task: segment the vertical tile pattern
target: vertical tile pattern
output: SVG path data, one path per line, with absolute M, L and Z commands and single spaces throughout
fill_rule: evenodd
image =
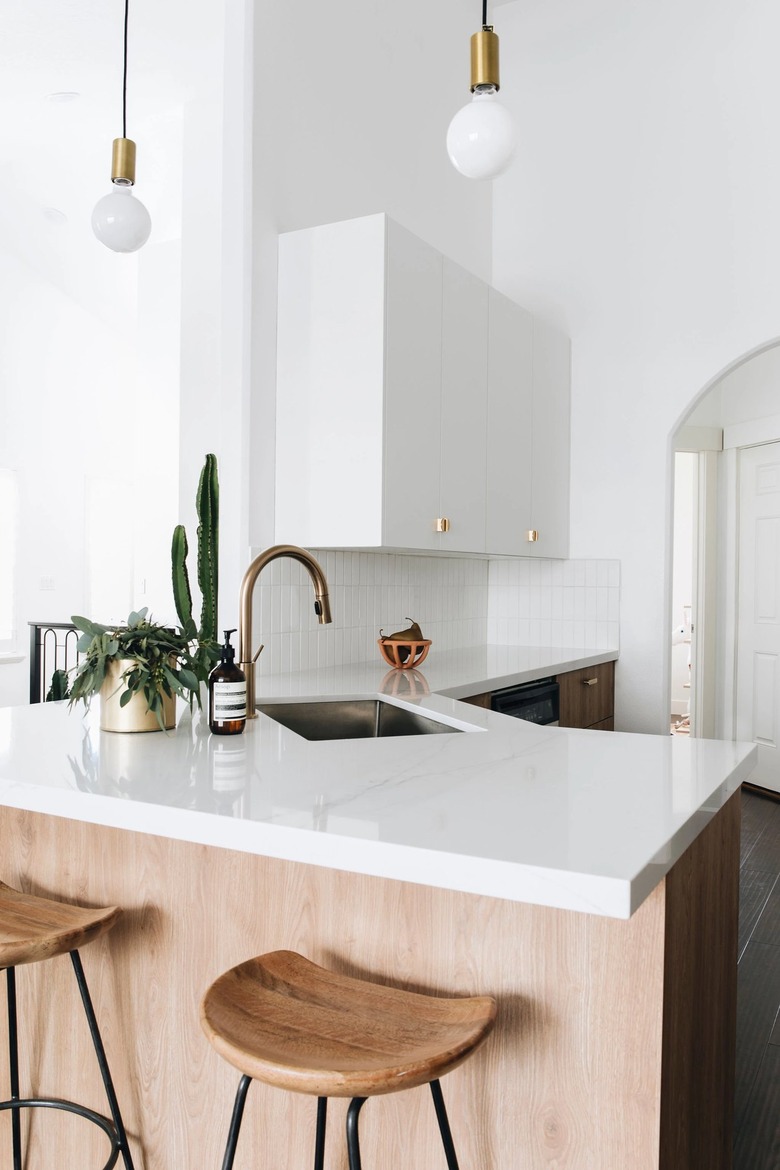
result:
M 488 585 L 488 609 L 487 642 L 500 644 L 559 647 L 617 649 L 619 645 L 620 589 L 620 568 L 618 560 L 495 560 L 490 562 Z
M 289 560 L 274 561 L 264 570 L 255 592 L 254 625 L 256 643 L 264 641 L 263 666 L 267 673 L 337 665 L 374 659 L 378 654 L 376 643 L 381 627 L 387 634 L 408 625 L 407 618 L 414 619 L 439 650 L 482 644 L 486 639 L 489 561 L 482 559 L 432 557 L 361 552 L 313 550 L 328 579 L 333 622 L 330 626 L 319 626 L 313 613 L 313 593 L 306 570 Z
M 488 643 L 511 645 L 613 649 L 619 646 L 619 561 L 494 560 L 342 551 L 314 551 L 328 578 L 333 619 L 331 626 L 320 626 L 314 617 L 312 587 L 304 569 L 288 559 L 273 562 L 262 574 L 255 592 L 254 621 L 255 643 L 264 642 L 263 668 L 267 674 L 372 660 L 377 654 L 376 641 L 381 627 L 388 633 L 407 625 L 407 617 L 417 621 L 439 651 Z

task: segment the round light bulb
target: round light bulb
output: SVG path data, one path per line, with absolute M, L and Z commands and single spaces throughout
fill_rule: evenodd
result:
M 100 242 L 115 252 L 126 253 L 137 251 L 147 242 L 151 231 L 151 220 L 148 210 L 133 194 L 131 186 L 115 184 L 110 192 L 98 201 L 92 213 L 92 225 L 94 233 Z
M 466 177 L 476 179 L 489 179 L 501 174 L 511 161 L 515 147 L 515 135 L 511 116 L 504 106 L 497 100 L 495 87 L 476 88 L 471 102 L 460 110 L 452 119 L 447 134 L 447 149 L 450 160 L 455 168 Z

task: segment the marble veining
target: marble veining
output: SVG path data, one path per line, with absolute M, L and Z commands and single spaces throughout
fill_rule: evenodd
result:
M 756 754 L 752 744 L 539 727 L 463 703 L 435 689 L 476 692 L 562 669 L 557 657 L 474 649 L 410 678 L 388 677 L 381 662 L 327 672 L 324 678 L 290 676 L 258 679 L 262 699 L 337 695 L 376 698 L 418 708 L 467 732 L 374 740 L 308 742 L 262 713 L 237 737 L 211 737 L 205 719 L 182 711 L 176 732 L 130 736 L 100 732 L 97 716 L 59 704 L 0 709 L 0 801 L 7 805 L 123 828 L 384 877 L 614 917 L 629 917 L 751 770 Z M 571 668 L 594 663 L 571 651 Z

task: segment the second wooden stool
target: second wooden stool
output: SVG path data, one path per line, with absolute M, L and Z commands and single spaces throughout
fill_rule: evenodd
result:
M 491 997 L 447 999 L 404 991 L 329 972 L 294 952 L 276 951 L 250 960 L 221 975 L 206 993 L 201 1006 L 201 1025 L 217 1052 L 241 1072 L 222 1169 L 232 1169 L 248 1087 L 253 1078 L 281 1088 L 318 1097 L 314 1168 L 323 1170 L 327 1097 L 351 1097 L 346 1126 L 350 1170 L 361 1170 L 358 1130 L 359 1111 L 368 1097 L 430 1084 L 449 1170 L 459 1170 L 439 1080 L 441 1076 L 460 1065 L 482 1044 L 495 1023 L 496 1003 Z

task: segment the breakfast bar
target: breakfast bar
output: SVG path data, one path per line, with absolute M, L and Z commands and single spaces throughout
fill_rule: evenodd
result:
M 376 679 L 350 696 L 373 699 L 444 725 L 437 734 L 311 742 L 264 712 L 238 737 L 210 737 L 205 720 L 182 711 L 175 733 L 123 736 L 99 731 L 96 716 L 58 704 L 0 710 L 0 827 L 4 880 L 30 891 L 86 905 L 120 905 L 122 921 L 84 954 L 137 1166 L 152 1170 L 217 1168 L 236 1080 L 205 1042 L 198 1024 L 199 997 L 220 972 L 264 950 L 291 949 L 342 973 L 442 995 L 493 994 L 500 1004 L 496 1031 L 482 1051 L 442 1082 L 462 1166 L 489 1170 L 705 1170 L 728 1170 L 731 1158 L 740 785 L 754 765 L 753 745 L 539 727 L 432 692 L 400 697 Z M 311 1163 L 314 1103 L 255 1084 L 244 1122 L 242 1165 L 290 1170 Z M 365 1167 L 388 1170 L 401 1164 L 413 1127 L 418 1165 L 436 1167 L 442 1150 L 430 1101 L 410 1091 L 375 1101 L 361 1123 Z M 101 1134 L 84 1133 L 72 1119 L 34 1121 L 31 1136 L 65 1165 L 101 1166 Z M 100 1081 L 88 1061 L 88 1035 L 51 1043 L 24 1076 L 66 1096 L 57 1053 L 83 1051 L 84 1098 L 101 1108 Z M 69 981 L 51 962 L 44 981 L 32 969 L 23 994 L 47 1009 L 26 1013 L 33 1038 L 55 1033 Z M 263 702 L 343 700 L 342 678 L 306 692 L 301 681 L 265 685 Z M 346 1167 L 339 1122 L 329 1135 L 327 1166 Z M 472 691 L 497 680 L 483 669 Z

